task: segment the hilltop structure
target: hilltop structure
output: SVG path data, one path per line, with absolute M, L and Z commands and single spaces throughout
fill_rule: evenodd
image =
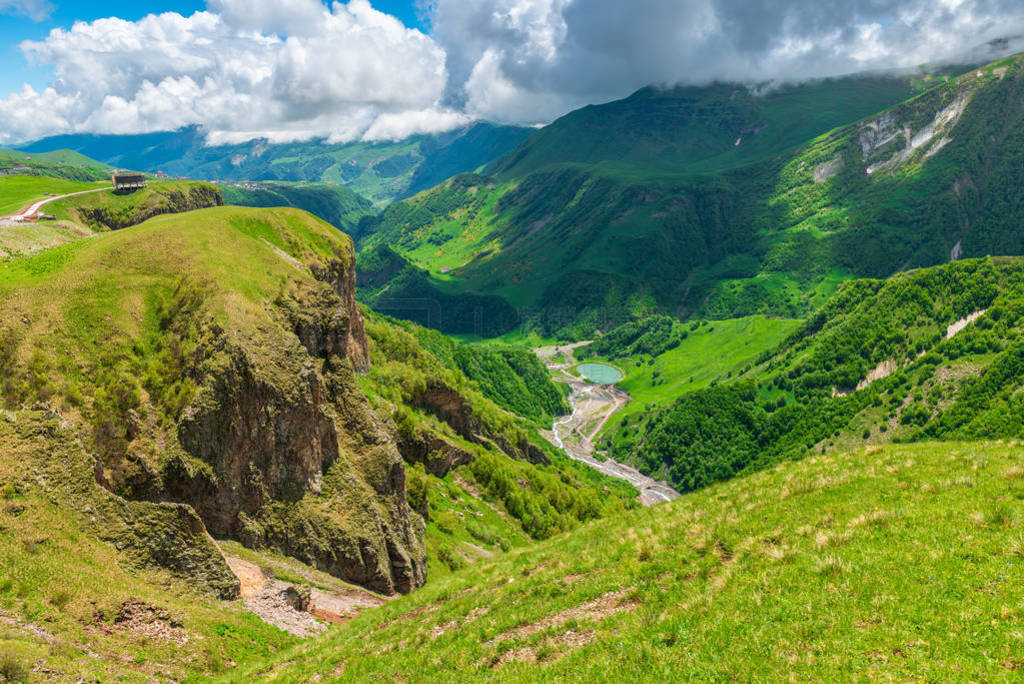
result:
M 113 188 L 116 193 L 123 193 L 132 192 L 146 187 L 146 177 L 142 174 L 113 174 L 112 181 Z

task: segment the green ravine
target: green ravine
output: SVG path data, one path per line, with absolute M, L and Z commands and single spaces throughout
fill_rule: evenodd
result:
M 384 593 L 407 592 L 497 553 L 530 544 L 635 506 L 635 491 L 569 460 L 546 445 L 537 433 L 565 403 L 537 359 L 523 349 L 466 348 L 435 333 L 359 310 L 354 298 L 355 275 L 351 242 L 333 227 L 299 210 L 217 207 L 174 213 L 0 264 L 0 548 L 4 570 L 0 590 L 0 630 L 3 675 L 45 667 L 58 678 L 204 678 L 288 643 L 290 638 L 265 625 L 234 600 L 240 586 L 207 532 L 273 558 L 285 558 Z M 40 557 L 83 559 L 57 568 Z M 88 204 L 120 215 L 102 196 Z M 65 205 L 68 216 L 89 207 Z M 124 590 L 103 592 L 113 582 Z
M 732 85 L 642 90 L 625 100 L 585 108 L 533 132 L 484 125 L 397 143 L 201 146 L 198 129 L 138 136 L 62 136 L 59 144 L 105 159 L 267 178 L 231 184 L 156 179 L 136 193 L 94 192 L 48 204 L 54 220 L 0 227 L 0 681 L 740 681 L 811 680 L 1010 681 L 1024 665 L 1024 239 L 1021 235 L 1024 139 L 1024 55 L 960 73 L 858 76 L 757 90 Z M 105 166 L 68 150 L 45 155 L 0 151 L 0 167 L 37 162 L 0 178 L 0 210 L 13 211 L 44 196 L 88 187 Z M 572 454 L 629 464 L 683 493 L 678 499 L 643 508 L 634 489 L 555 449 L 565 425 L 573 427 Z

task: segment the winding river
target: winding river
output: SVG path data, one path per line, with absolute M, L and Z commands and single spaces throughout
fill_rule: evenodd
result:
M 551 431 L 545 431 L 545 437 L 572 457 L 607 475 L 626 480 L 638 490 L 641 502 L 648 506 L 677 498 L 680 494 L 666 483 L 655 480 L 641 473 L 634 467 L 610 459 L 600 460 L 594 457 L 593 440 L 611 416 L 623 407 L 631 399 L 627 393 L 611 384 L 599 384 L 572 375 L 568 370 L 576 365 L 573 355 L 575 349 L 589 342 L 539 348 L 534 350 L 552 374 L 553 380 L 568 384 L 572 389 L 569 400 L 573 413 L 557 420 Z M 618 370 L 610 366 L 603 366 L 618 375 L 615 380 L 610 373 L 597 369 L 598 380 L 614 382 L 622 377 Z

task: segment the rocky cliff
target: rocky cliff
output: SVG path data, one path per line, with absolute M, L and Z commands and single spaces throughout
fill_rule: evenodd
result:
M 203 337 L 211 352 L 189 372 L 198 380 L 199 391 L 177 423 L 177 439 L 185 454 L 168 462 L 163 474 L 163 492 L 193 506 L 214 534 L 234 537 L 251 546 L 271 546 L 333 574 L 383 592 L 406 592 L 423 584 L 426 574 L 422 521 L 407 507 L 403 459 L 386 435 L 357 384 L 356 373 L 368 369 L 367 346 L 362 319 L 354 302 L 354 276 L 349 264 L 334 258 L 315 269 L 318 281 L 278 301 L 275 310 L 284 326 L 262 330 L 263 355 L 232 341 L 232 336 L 208 321 Z M 190 461 L 211 467 L 189 467 Z
M 63 201 L 68 217 L 95 230 L 117 230 L 133 226 L 159 215 L 180 213 L 224 205 L 220 191 L 213 185 L 197 182 L 156 184 L 127 195 L 109 196 L 105 193 L 94 195 L 84 195 Z
M 95 461 L 95 479 L 134 512 L 143 504 L 177 519 L 188 534 L 233 537 L 249 546 L 274 548 L 342 578 L 386 593 L 407 592 L 423 584 L 427 575 L 423 520 L 407 503 L 404 461 L 359 384 L 370 365 L 364 324 L 355 300 L 354 256 L 350 239 L 303 211 L 218 208 L 158 218 L 75 246 L 60 263 L 46 262 L 45 268 L 0 270 L 0 396 L 11 409 L 44 397 L 63 412 L 68 426 Z M 152 561 L 185 572 L 166 547 L 126 533 L 119 547 L 152 547 Z M 224 570 L 224 562 L 216 553 L 205 562 Z M 175 534 L 167 534 L 167 544 L 189 544 Z M 83 322 L 71 329 L 57 324 L 70 318 Z

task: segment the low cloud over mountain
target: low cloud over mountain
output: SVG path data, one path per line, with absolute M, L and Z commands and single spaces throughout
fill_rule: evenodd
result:
M 277 140 L 324 136 L 336 140 L 400 138 L 414 133 L 446 130 L 478 117 L 513 123 L 543 123 L 578 106 L 620 97 L 646 84 L 703 83 L 718 79 L 749 81 L 805 79 L 865 69 L 903 67 L 958 57 L 974 46 L 1024 30 L 1024 5 L 1012 0 L 635 0 L 429 0 L 420 6 L 431 27 L 426 35 L 373 8 L 368 0 L 323 5 L 319 0 L 209 0 L 207 10 L 187 16 L 169 12 L 133 21 L 110 18 L 53 30 L 44 40 L 22 42 L 21 51 L 30 62 L 52 66 L 57 79 L 41 91 L 27 86 L 0 99 L 0 141 L 12 142 L 62 132 L 134 133 L 200 124 L 218 141 L 266 137 Z M 0 2 L 0 9 L 43 7 L 39 2 Z

